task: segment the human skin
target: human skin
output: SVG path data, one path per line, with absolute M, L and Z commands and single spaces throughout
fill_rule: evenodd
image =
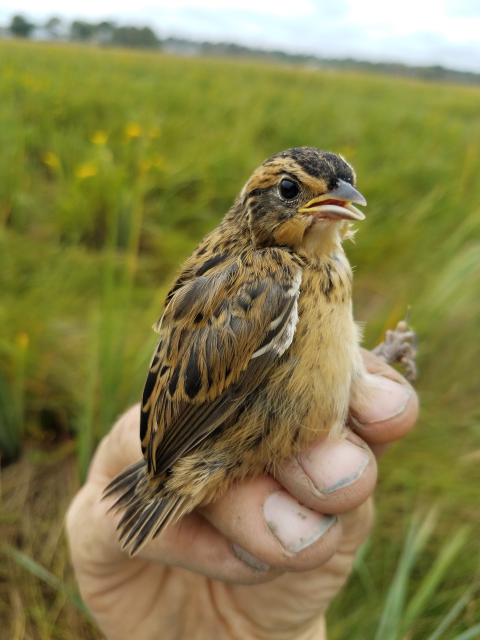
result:
M 390 443 L 406 434 L 417 420 L 418 400 L 414 391 L 400 374 L 364 349 L 362 355 L 370 375 L 365 395 L 370 400 L 366 405 L 359 396 L 352 400 L 348 436 L 339 443 L 324 438 L 297 457 L 278 466 L 274 476 L 266 475 L 238 483 L 219 500 L 182 518 L 145 546 L 134 559 L 120 549 L 116 527 L 120 516 L 106 512 L 115 499 L 101 500 L 103 490 L 116 474 L 141 457 L 139 435 L 139 405 L 124 414 L 100 443 L 85 483 L 72 501 L 66 519 L 72 559 L 81 594 L 108 640 L 290 640 L 326 640 L 325 611 L 350 575 L 356 553 L 371 528 L 373 517 L 372 495 L 377 475 L 376 461 Z

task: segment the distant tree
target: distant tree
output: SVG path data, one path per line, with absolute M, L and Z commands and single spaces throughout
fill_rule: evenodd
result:
M 35 25 L 27 21 L 23 16 L 19 15 L 15 15 L 12 19 L 9 29 L 12 34 L 17 37 L 28 38 L 35 27 Z
M 97 44 L 111 44 L 113 40 L 113 36 L 115 29 L 115 23 L 113 22 L 104 21 L 99 23 L 100 24 L 95 25 L 95 32 L 94 39 Z
M 88 41 L 92 39 L 95 33 L 96 25 L 82 21 L 75 21 L 71 23 L 70 32 L 70 38 L 73 40 Z
M 60 18 L 55 16 L 48 19 L 44 26 L 44 27 L 48 34 L 51 39 L 57 39 L 61 38 L 63 29 L 62 30 L 63 24 Z
M 112 41 L 115 28 L 115 24 L 107 21 L 103 21 L 96 26 L 95 38 L 98 43 L 103 44 L 110 44 Z
M 119 27 L 114 29 L 113 33 L 112 44 L 125 47 L 142 48 L 157 48 L 160 42 L 154 32 L 148 27 L 139 28 L 132 26 L 126 26 L 124 27 Z

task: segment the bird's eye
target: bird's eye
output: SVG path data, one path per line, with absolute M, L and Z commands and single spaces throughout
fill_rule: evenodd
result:
M 292 199 L 296 198 L 299 192 L 299 188 L 298 184 L 288 179 L 283 179 L 280 183 L 279 190 L 282 197 L 288 200 L 292 200 Z

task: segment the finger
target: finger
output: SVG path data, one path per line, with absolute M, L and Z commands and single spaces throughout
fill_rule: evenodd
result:
M 317 442 L 299 455 L 277 466 L 275 476 L 285 488 L 303 504 L 321 513 L 339 514 L 351 511 L 365 502 L 374 489 L 377 477 L 377 467 L 375 457 L 367 444 L 357 434 L 347 430 L 344 439 L 340 441 L 326 437 Z
M 418 398 L 413 388 L 397 371 L 366 350 L 362 349 L 362 356 L 369 375 L 365 376 L 356 387 L 351 399 L 349 426 L 369 444 L 389 443 L 402 437 L 412 428 L 418 417 Z
M 172 566 L 180 567 L 212 579 L 235 584 L 257 584 L 270 581 L 279 576 L 282 572 L 251 556 L 245 562 L 245 557 L 241 557 L 233 542 L 197 511 L 193 511 L 176 523 L 167 527 L 161 535 L 150 542 L 140 553 L 140 557 Z
M 343 529 L 342 540 L 335 555 L 320 569 L 299 574 L 286 573 L 272 583 L 264 586 L 257 586 L 252 597 L 252 589 L 239 586 L 231 587 L 231 595 L 235 603 L 235 610 L 242 612 L 253 622 L 256 628 L 262 630 L 262 638 L 283 638 L 282 629 L 289 637 L 318 639 L 326 637 L 326 631 L 321 624 L 322 632 L 317 626 L 320 615 L 326 611 L 332 600 L 344 584 L 351 571 L 357 550 L 367 536 L 373 522 L 373 504 L 371 498 L 359 508 L 340 517 Z M 212 588 L 214 595 L 219 595 L 217 605 L 225 601 L 221 596 L 220 589 L 213 583 Z
M 276 569 L 284 571 L 306 571 L 320 566 L 333 556 L 341 538 L 341 527 L 339 519 L 334 515 L 326 515 L 316 512 L 301 504 L 272 477 L 267 474 L 254 478 L 249 478 L 233 487 L 227 495 L 202 509 L 202 513 L 223 535 L 234 543 L 233 548 L 238 557 L 251 566 L 268 566 L 269 570 Z
M 278 576 L 280 572 L 263 564 L 249 564 L 239 558 L 231 541 L 218 530 L 199 513 L 193 512 L 167 527 L 162 533 L 147 544 L 136 557 L 131 558 L 126 551 L 122 551 L 118 539 L 117 524 L 122 514 L 107 513 L 111 502 L 101 500 L 103 485 L 92 481 L 85 485 L 75 498 L 70 507 L 66 523 L 73 563 L 78 574 L 100 577 L 103 582 L 113 581 L 119 576 L 135 574 L 141 570 L 150 572 L 149 565 L 154 566 L 153 571 L 161 571 L 160 565 L 183 568 L 212 579 L 237 584 L 256 584 L 269 581 Z

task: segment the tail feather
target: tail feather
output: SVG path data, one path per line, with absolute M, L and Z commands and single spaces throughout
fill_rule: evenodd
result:
M 134 511 L 133 517 L 131 517 L 127 523 L 123 527 L 119 539 L 122 544 L 122 548 L 126 547 L 136 535 L 148 522 L 152 513 L 155 509 L 155 501 L 148 506 L 144 506 L 140 512 Z M 136 505 L 132 505 L 135 509 Z
M 103 498 L 117 494 L 118 498 L 108 511 L 116 510 L 116 513 L 124 511 L 117 527 L 120 532 L 119 539 L 122 549 L 129 547 L 130 556 L 135 554 L 154 537 L 161 533 L 167 524 L 177 519 L 183 514 L 186 500 L 170 493 L 160 482 L 156 487 L 152 484 L 148 476 L 146 462 L 142 460 L 130 466 L 117 476 L 104 490 Z
M 122 509 L 126 508 L 131 503 L 134 498 L 136 491 L 137 486 L 135 482 L 134 484 L 124 491 L 114 504 L 110 507 L 109 512 L 114 510 L 116 514 Z
M 134 520 L 132 523 L 132 520 L 135 515 L 137 511 L 137 504 L 133 504 L 125 507 L 125 510 L 117 526 L 117 531 L 121 530 L 120 531 L 119 538 L 120 542 L 122 540 L 122 536 L 126 535 L 134 524 Z M 122 507 L 115 512 L 117 513 L 122 510 Z
M 150 518 L 153 526 L 148 527 L 148 522 L 137 535 L 136 539 L 132 545 L 131 551 L 131 555 L 133 555 L 140 549 L 150 540 L 156 536 L 161 530 L 159 527 L 164 528 L 165 524 L 157 526 L 155 523 L 158 523 L 161 513 L 164 507 L 164 504 L 158 504 L 155 511 Z
M 122 543 L 122 548 L 126 547 L 133 542 L 135 547 L 142 543 L 145 543 L 146 538 L 151 539 L 157 532 L 159 527 L 164 528 L 169 514 L 168 502 L 172 499 L 170 497 L 159 502 L 153 501 L 149 507 L 143 508 L 141 514 L 138 518 L 134 517 L 130 522 L 134 525 L 129 527 L 130 531 Z M 122 530 L 122 538 L 126 532 Z
M 140 479 L 143 475 L 144 468 L 146 467 L 146 462 L 142 459 L 131 465 L 126 468 L 111 481 L 104 490 L 103 494 L 103 498 L 105 498 L 112 494 L 117 492 L 121 489 L 125 482 L 129 483 L 134 479 Z

